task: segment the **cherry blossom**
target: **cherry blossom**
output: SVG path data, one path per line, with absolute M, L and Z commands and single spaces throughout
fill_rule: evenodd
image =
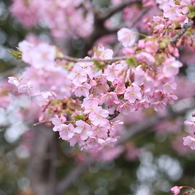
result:
M 188 136 L 183 138 L 183 143 L 184 145 L 188 145 L 192 150 L 195 150 L 195 137 L 193 136 Z
M 174 195 L 178 195 L 180 192 L 180 188 L 177 186 L 175 186 L 170 189 L 170 190 Z
M 162 11 L 161 15 L 153 16 L 151 20 L 146 19 L 149 32 L 150 35 L 145 35 L 136 43 L 137 39 L 136 30 L 127 27 L 119 29 L 117 33 L 117 39 L 122 45 L 118 54 L 117 58 L 115 58 L 115 50 L 110 47 L 111 45 L 105 46 L 97 42 L 99 44 L 89 51 L 89 55 L 83 58 L 79 58 L 72 61 L 55 46 L 39 40 L 27 39 L 19 43 L 19 50 L 22 60 L 29 65 L 21 75 L 9 78 L 9 83 L 15 85 L 19 93 L 26 94 L 34 98 L 38 101 L 41 112 L 39 118 L 39 122 L 48 121 L 54 125 L 53 130 L 59 132 L 61 138 L 69 142 L 71 146 L 77 144 L 83 149 L 96 150 L 100 150 L 109 145 L 113 145 L 118 139 L 120 119 L 117 123 L 115 118 L 122 114 L 126 115 L 146 109 L 150 107 L 157 112 L 164 110 L 167 104 L 173 104 L 178 98 L 175 94 L 177 78 L 174 77 L 179 73 L 179 68 L 182 67 L 182 63 L 176 59 L 179 55 L 179 51 L 175 44 L 171 44 L 170 40 L 177 34 L 177 30 L 191 19 L 188 14 L 190 10 L 188 5 L 194 5 L 193 1 L 180 1 L 176 5 L 175 1 L 143 1 L 143 5 L 147 7 L 154 7 L 158 4 Z M 87 37 L 92 31 L 92 27 L 94 23 L 93 13 L 89 9 L 91 5 L 82 0 L 64 1 L 55 0 L 45 3 L 46 0 L 41 1 L 33 0 L 28 5 L 29 17 L 35 17 L 29 27 L 44 22 L 50 29 L 53 35 L 57 37 L 62 37 L 71 36 L 73 39 L 81 37 Z M 15 0 L 11 9 L 14 15 L 23 23 L 21 12 L 16 10 L 17 6 L 23 9 L 28 6 L 18 0 Z M 140 10 L 133 5 L 133 12 L 129 13 L 129 8 L 123 9 L 123 17 L 126 20 L 132 17 Z M 189 32 L 185 43 L 184 39 L 179 39 L 176 45 L 189 44 L 193 40 Z M 189 138 L 184 140 L 185 144 L 193 147 L 192 138 L 190 143 Z M 192 126 L 191 122 L 185 122 L 187 126 Z M 111 21 L 106 21 L 111 24 L 106 26 L 112 27 Z M 112 1 L 115 5 L 120 2 Z M 121 54 L 126 55 L 120 58 Z M 183 37 L 187 36 L 187 32 Z M 114 38 L 111 39 L 115 42 Z
M 122 44 L 124 47 L 130 47 L 134 44 L 136 40 L 136 36 L 134 32 L 131 30 L 127 28 L 123 28 L 119 30 L 117 34 L 118 35 L 118 39 Z

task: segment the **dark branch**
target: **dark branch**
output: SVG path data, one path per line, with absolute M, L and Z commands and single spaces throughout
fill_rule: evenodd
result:
M 102 36 L 112 34 L 117 32 L 117 29 L 111 29 L 111 30 L 106 28 L 104 23 L 105 21 L 106 20 L 116 13 L 120 11 L 126 7 L 132 5 L 136 3 L 141 3 L 141 0 L 137 0 L 137 1 L 124 2 L 115 7 L 111 8 L 110 10 L 105 13 L 100 13 L 100 12 L 95 10 L 94 13 L 94 29 L 90 36 L 85 40 L 86 45 L 81 54 L 81 57 L 83 57 L 87 55 L 87 53 L 92 47 L 95 41 L 101 37 Z
M 81 174 L 87 169 L 89 164 L 94 161 L 90 158 L 88 159 L 74 168 L 69 175 L 59 182 L 57 189 L 57 194 L 61 194 L 67 190 L 74 181 L 76 181 Z
M 177 41 L 187 30 L 189 28 L 194 25 L 194 21 L 192 19 L 189 23 L 185 24 L 184 25 L 182 29 L 180 29 L 182 30 L 178 32 L 180 33 L 178 33 L 173 37 L 170 39 L 170 43 L 173 43 Z
M 133 1 L 123 2 L 120 4 L 114 7 L 107 11 L 103 14 L 104 13 L 99 14 L 99 13 L 96 15 L 98 20 L 104 21 L 111 17 L 112 16 L 116 13 L 124 9 L 125 7 L 130 6 L 136 3 L 140 3 L 143 1 L 139 0 L 136 0 L 138 1 Z

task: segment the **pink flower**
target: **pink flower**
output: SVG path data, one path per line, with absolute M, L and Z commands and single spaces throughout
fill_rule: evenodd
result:
M 178 20 L 178 17 L 179 19 L 182 15 L 181 10 L 178 5 L 175 4 L 173 0 L 171 0 L 167 1 L 166 3 L 164 3 L 162 7 L 164 12 L 163 15 L 164 13 L 164 17 L 169 18 L 171 20 Z
M 172 105 L 173 103 L 174 105 L 175 100 L 179 99 L 178 98 L 177 96 L 171 94 L 167 94 L 163 100 L 167 105 L 168 103 Z
M 177 186 L 172 187 L 170 190 L 173 194 L 174 192 L 174 195 L 178 195 L 180 192 L 180 188 Z
M 151 65 L 153 65 L 155 61 L 155 58 L 150 54 L 146 52 L 141 52 L 137 54 L 136 53 L 136 57 L 135 55 L 136 59 L 140 62 L 143 62 L 150 66 Z
M 86 140 L 89 136 L 93 136 L 91 135 L 93 134 L 91 130 L 91 126 L 85 122 L 81 120 L 77 120 L 79 121 L 76 121 L 76 124 L 77 126 L 74 131 L 79 134 L 80 134 L 80 138 L 83 140 Z
M 79 85 L 87 80 L 87 75 L 83 68 L 77 63 L 72 70 L 68 76 L 68 78 L 70 78 L 72 80 L 73 84 L 77 86 L 78 85 Z
M 141 91 L 141 88 L 138 86 L 129 86 L 126 90 L 125 94 L 124 95 L 124 99 L 130 101 L 128 102 L 133 103 L 137 100 L 135 99 L 141 99 L 142 95 L 140 91 Z
M 140 99 L 142 100 L 138 101 L 136 106 L 137 110 L 142 110 L 148 108 L 150 105 L 150 101 L 146 99 Z
M 108 137 L 108 131 L 110 127 L 109 122 L 108 124 L 103 126 L 97 125 L 99 126 L 93 126 L 92 131 L 93 129 L 93 135 L 100 138 L 104 139 Z
M 159 111 L 164 110 L 166 105 L 163 101 L 157 101 L 151 104 L 153 106 L 154 110 L 158 112 Z
M 183 138 L 183 143 L 184 145 L 188 145 L 192 150 L 195 150 L 195 137 L 193 136 L 188 136 Z
M 163 72 L 166 77 L 176 76 L 174 75 L 178 74 L 180 66 L 181 67 L 182 67 L 182 63 L 178 61 L 173 57 L 169 58 L 163 63 Z
M 17 88 L 20 84 L 21 79 L 18 79 L 14 77 L 8 77 L 8 82 L 11 84 L 15 85 Z
M 134 32 L 131 30 L 127 28 L 124 28 L 120 29 L 117 33 L 118 41 L 120 41 L 124 47 L 130 47 L 134 44 L 136 40 L 136 36 Z
M 59 131 L 60 137 L 61 138 L 64 140 L 69 140 L 73 137 L 75 133 L 74 132 L 74 126 L 71 124 L 67 124 L 69 125 L 62 124 L 61 126 L 61 130 Z
M 60 131 L 61 130 L 61 126 L 62 122 L 58 116 L 56 114 L 52 119 L 52 123 L 54 126 L 53 131 Z
M 37 45 L 36 46 L 31 52 L 31 56 L 33 59 L 33 56 L 35 60 L 32 61 L 34 66 L 34 63 L 38 69 L 40 66 L 44 66 L 48 67 L 49 65 L 54 66 L 54 62 L 56 55 L 56 49 L 55 47 L 50 45 L 46 43 L 41 43 Z
M 165 89 L 163 91 L 166 93 L 172 93 L 174 89 L 175 90 L 177 88 L 177 84 L 174 82 L 167 82 L 169 83 L 165 83 L 163 88 Z
M 123 104 L 117 107 L 117 110 L 124 114 L 124 115 L 128 115 L 131 113 L 129 112 L 134 112 L 135 111 L 135 107 L 134 104 L 131 103 L 127 101 L 128 102 L 126 102 Z
M 119 83 L 117 80 L 117 84 L 116 87 L 114 91 L 116 94 L 121 94 L 125 93 L 126 89 L 125 85 L 124 84 L 124 83 L 119 81 Z
M 85 113 L 88 113 L 92 111 L 98 106 L 99 100 L 98 98 L 93 97 L 93 95 L 91 95 L 83 99 L 83 102 L 82 107 L 84 107 L 85 111 Z
M 89 114 L 89 118 L 93 124 L 94 125 L 96 126 L 102 124 L 100 125 L 104 125 L 107 124 L 108 120 L 105 118 L 108 116 L 109 112 L 107 110 L 103 109 L 102 108 L 98 106 L 99 107 L 96 107 L 94 111 L 93 111 Z
M 52 119 L 52 124 L 54 125 L 53 130 L 54 131 L 60 131 L 63 129 L 61 128 L 65 128 L 64 127 L 63 121 L 64 123 L 66 121 L 66 117 L 61 117 L 59 118 L 56 114 Z
M 151 53 L 156 53 L 158 50 L 158 44 L 154 41 L 147 41 L 145 44 L 145 48 L 146 52 Z
M 56 56 L 56 48 L 46 43 L 40 43 L 36 45 L 33 45 L 33 44 L 26 41 L 21 41 L 23 42 L 19 43 L 19 48 L 22 52 L 22 60 L 23 60 L 27 63 L 33 64 L 32 65 L 36 68 L 41 68 L 45 67 L 47 68 L 54 67 L 54 60 Z
M 85 142 L 81 139 L 79 138 L 81 138 L 80 135 L 81 134 L 75 133 L 74 133 L 73 137 L 71 137 L 68 141 L 70 142 L 70 146 L 74 146 L 77 142 L 79 146 L 83 145 Z
M 112 58 L 113 54 L 113 51 L 110 49 L 104 49 L 104 47 L 102 46 L 98 46 L 97 49 L 94 54 L 93 58 L 100 59 L 108 59 Z
M 186 120 L 185 122 L 184 120 L 184 124 L 190 127 L 191 127 L 191 129 L 195 130 L 195 122 L 193 121 Z
M 113 81 L 117 78 L 118 74 L 122 71 L 123 67 L 121 64 L 115 65 L 117 64 L 113 64 L 108 66 L 107 67 L 104 72 L 104 74 L 107 80 L 112 82 Z
M 145 41 L 146 40 L 143 39 L 139 40 L 137 45 L 139 49 L 141 49 L 145 48 Z
M 18 92 L 21 93 L 26 93 L 30 96 L 34 95 L 33 89 L 31 85 L 27 84 L 22 84 L 18 86 Z
M 117 96 L 116 93 L 112 92 L 110 92 L 105 94 L 104 94 L 101 99 L 101 103 L 104 104 L 102 103 L 109 105 L 107 106 L 112 106 L 116 104 L 119 104 L 119 101 Z
M 89 90 L 91 87 L 92 86 L 86 83 L 83 83 L 85 84 L 79 85 L 77 86 L 74 92 L 77 97 L 85 96 L 86 98 L 89 94 Z

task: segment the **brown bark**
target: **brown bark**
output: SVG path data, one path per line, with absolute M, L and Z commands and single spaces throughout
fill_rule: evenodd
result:
M 31 187 L 36 195 L 55 195 L 56 185 L 55 165 L 56 157 L 56 145 L 55 134 L 51 129 L 41 125 L 34 128 L 34 138 L 32 147 L 32 151 L 30 159 L 30 163 L 28 169 L 28 174 L 30 182 Z

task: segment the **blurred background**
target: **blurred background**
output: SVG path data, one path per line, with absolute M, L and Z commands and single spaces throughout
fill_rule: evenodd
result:
M 180 98 L 175 106 L 171 108 L 173 112 L 180 110 L 186 106 L 190 109 L 179 115 L 173 115 L 160 121 L 156 124 L 151 126 L 146 130 L 141 131 L 133 136 L 123 146 L 123 152 L 116 156 L 115 160 L 100 161 L 96 160 L 84 167 L 73 182 L 62 194 L 71 195 L 144 195 L 160 195 L 171 194 L 170 188 L 176 185 L 185 185 L 195 187 L 195 168 L 194 164 L 195 158 L 195 153 L 186 146 L 182 144 L 182 137 L 187 136 L 188 128 L 183 125 L 183 121 L 190 118 L 191 114 L 195 111 L 192 106 L 195 93 L 194 79 L 195 67 L 193 60 L 187 62 L 194 54 L 183 47 L 183 60 L 186 64 L 181 70 L 180 76 L 177 78 L 179 87 L 176 93 Z M 21 108 L 25 113 L 30 101 L 27 97 L 23 96 L 18 99 L 11 105 L 6 105 L 0 109 L 0 195 L 34 195 L 30 185 L 29 173 L 32 157 L 34 132 L 37 128 L 32 128 L 32 122 L 22 121 L 22 117 L 18 114 Z M 25 66 L 21 60 L 17 60 L 8 52 L 16 49 L 20 41 L 24 40 L 29 33 L 33 33 L 47 41 L 52 39 L 47 28 L 38 24 L 34 29 L 26 29 L 10 15 L 9 8 L 12 2 L 8 0 L 0 0 L 0 72 L 1 86 L 5 86 L 7 81 L 7 76 L 11 76 L 22 71 Z M 56 139 L 55 152 L 56 151 L 55 157 L 56 179 L 52 182 L 57 182 L 70 174 L 72 170 L 81 165 L 87 157 L 86 153 L 81 151 L 77 148 L 72 148 L 64 141 Z M 152 116 L 156 115 L 152 110 L 136 113 L 123 118 L 127 128 L 136 123 L 140 123 Z M 82 48 L 82 40 L 78 39 L 71 42 L 74 52 L 78 54 L 79 48 Z M 0 98 L 1 104 L 6 103 L 7 99 Z M 101 6 L 106 7 L 108 4 L 106 0 Z M 59 39 L 54 42 L 59 43 Z M 9 93 L 8 96 L 13 96 Z M 46 161 L 45 166 L 48 166 Z M 55 134 L 56 138 L 59 136 Z

